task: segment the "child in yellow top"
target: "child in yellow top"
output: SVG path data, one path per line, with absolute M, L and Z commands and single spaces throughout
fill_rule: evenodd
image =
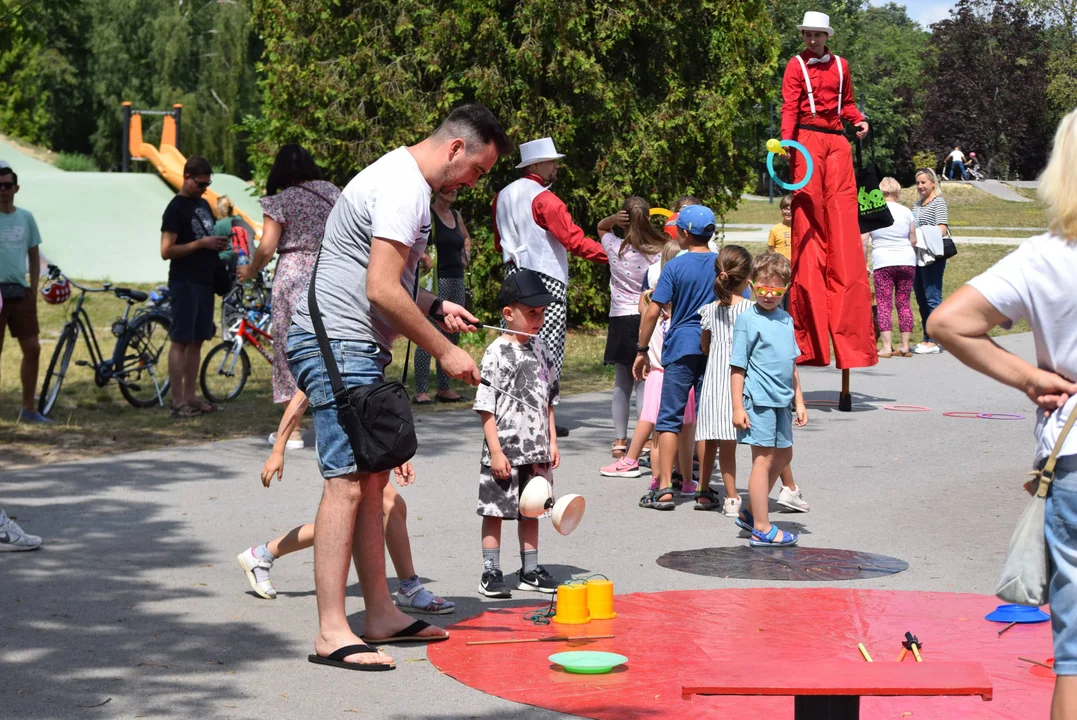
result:
M 782 216 L 782 222 L 775 225 L 770 229 L 768 240 L 768 246 L 770 250 L 779 253 L 787 259 L 791 259 L 792 194 L 783 196 L 780 202 L 780 209 Z

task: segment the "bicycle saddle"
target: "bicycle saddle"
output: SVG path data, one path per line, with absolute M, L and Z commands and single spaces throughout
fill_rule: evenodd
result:
M 135 302 L 144 302 L 149 296 L 146 292 L 125 288 L 115 288 L 113 291 L 116 297 L 121 298 L 128 298 Z

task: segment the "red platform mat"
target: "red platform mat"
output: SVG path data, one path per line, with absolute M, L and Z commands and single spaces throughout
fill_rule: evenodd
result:
M 1016 626 L 999 637 L 1000 625 L 982 619 L 999 604 L 995 597 L 967 594 L 833 589 L 780 589 L 685 591 L 621 595 L 615 598 L 616 619 L 580 625 L 535 626 L 521 618 L 527 608 L 494 609 L 451 626 L 452 639 L 429 647 L 429 659 L 441 671 L 471 687 L 508 700 L 590 718 L 791 718 L 793 697 L 699 697 L 682 701 L 681 687 L 721 684 L 713 669 L 721 663 L 740 662 L 778 684 L 793 684 L 766 667 L 769 660 L 810 664 L 819 660 L 846 660 L 863 663 L 856 644 L 863 641 L 876 663 L 895 663 L 907 630 L 922 640 L 924 663 L 980 662 L 993 685 L 994 700 L 986 703 L 977 697 L 863 697 L 861 707 L 864 718 L 1047 718 L 1054 679 L 1035 677 L 1017 656 L 1045 659 L 1052 655 L 1050 623 Z M 630 662 L 607 675 L 569 675 L 546 660 L 550 654 L 571 649 L 602 650 L 624 654 Z M 467 647 L 466 641 L 550 636 L 616 634 L 616 638 L 580 643 L 536 643 Z M 836 688 L 849 678 L 834 677 Z

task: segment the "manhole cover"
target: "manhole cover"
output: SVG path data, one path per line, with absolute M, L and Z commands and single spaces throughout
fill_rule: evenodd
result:
M 873 578 L 898 573 L 908 568 L 908 564 L 900 559 L 871 553 L 837 549 L 796 547 L 788 548 L 755 548 L 743 546 L 711 548 L 668 552 L 657 559 L 657 564 L 663 567 L 693 574 L 722 578 L 783 581 L 837 581 Z

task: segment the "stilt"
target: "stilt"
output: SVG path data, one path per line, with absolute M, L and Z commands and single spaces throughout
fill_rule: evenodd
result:
M 842 412 L 851 412 L 852 408 L 852 404 L 850 386 L 850 372 L 847 368 L 842 371 L 842 388 L 839 397 L 838 410 Z

